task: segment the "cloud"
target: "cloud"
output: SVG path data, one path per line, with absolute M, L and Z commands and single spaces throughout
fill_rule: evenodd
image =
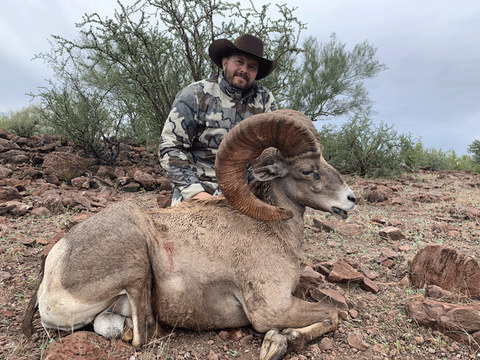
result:
M 371 98 L 375 101 L 374 110 L 379 113 L 373 118 L 376 123 L 383 122 L 393 126 L 398 132 L 409 132 L 422 137 L 423 146 L 447 149 L 453 148 L 460 154 L 465 154 L 468 146 L 475 138 L 480 139 L 480 37 L 480 11 L 471 1 L 459 0 L 452 2 L 401 0 L 390 1 L 380 0 L 345 0 L 327 1 L 309 0 L 305 1 L 285 0 L 289 7 L 298 7 L 294 14 L 303 22 L 308 23 L 304 36 L 313 35 L 321 42 L 328 42 L 331 33 L 335 32 L 341 42 L 347 43 L 347 48 L 366 40 L 378 48 L 377 57 L 389 67 L 376 78 L 365 82 Z M 36 92 L 37 87 L 46 85 L 44 79 L 53 77 L 51 72 L 41 60 L 31 61 L 35 54 L 50 51 L 48 40 L 52 34 L 71 39 L 79 35 L 75 23 L 81 22 L 83 14 L 97 12 L 103 19 L 106 15 L 111 18 L 118 7 L 116 0 L 85 1 L 81 0 L 23 0 L 4 2 L 0 15 L 0 112 L 28 105 L 29 98 L 25 93 Z M 272 3 L 268 0 L 256 0 L 255 6 Z M 125 5 L 133 4 L 134 0 L 122 0 Z M 250 2 L 242 0 L 247 7 Z M 277 8 L 272 4 L 269 9 Z

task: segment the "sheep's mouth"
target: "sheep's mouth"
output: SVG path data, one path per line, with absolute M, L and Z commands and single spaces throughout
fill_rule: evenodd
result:
M 343 219 L 347 219 L 349 215 L 348 216 L 348 212 L 337 207 L 333 206 L 331 209 L 333 213 L 339 216 Z

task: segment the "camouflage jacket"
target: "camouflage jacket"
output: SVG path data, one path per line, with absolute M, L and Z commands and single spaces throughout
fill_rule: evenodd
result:
M 272 94 L 268 89 L 256 85 L 243 97 L 241 91 L 230 85 L 224 78 L 222 74 L 191 84 L 180 92 L 173 103 L 171 111 L 166 121 L 160 138 L 159 151 L 159 156 L 162 167 L 166 170 L 174 188 L 174 198 L 171 205 L 205 191 L 215 196 L 221 193 L 216 181 L 214 166 L 216 152 L 221 141 L 230 129 L 244 119 L 255 114 L 273 111 L 277 109 L 277 105 Z

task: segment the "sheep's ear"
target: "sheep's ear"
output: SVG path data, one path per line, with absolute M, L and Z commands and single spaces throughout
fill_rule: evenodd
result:
M 288 171 L 283 163 L 279 162 L 273 164 L 259 167 L 253 170 L 252 174 L 257 180 L 262 181 L 268 181 L 278 177 L 283 177 L 287 175 Z

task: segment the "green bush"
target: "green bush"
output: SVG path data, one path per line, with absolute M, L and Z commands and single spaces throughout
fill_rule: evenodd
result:
M 446 170 L 464 171 L 469 170 L 477 172 L 480 172 L 480 164 L 476 164 L 472 156 L 464 155 L 459 157 L 454 150 L 443 151 L 431 148 L 425 149 L 421 142 L 417 142 L 412 148 L 405 150 L 405 164 L 416 171 L 420 168 L 426 168 L 433 171 Z
M 480 140 L 474 139 L 474 140 L 469 146 L 467 151 L 473 155 L 473 160 L 475 164 L 480 165 Z
M 41 123 L 40 110 L 36 106 L 32 105 L 33 106 L 24 107 L 19 110 L 11 110 L 5 115 L 3 113 L 0 117 L 0 126 L 5 132 L 14 134 L 23 137 L 30 137 L 34 135 L 39 135 L 41 128 Z
M 323 126 L 319 134 L 320 139 L 324 147 L 324 157 L 330 164 L 338 169 L 341 173 L 356 174 L 363 177 L 373 178 L 378 177 L 395 177 L 404 172 L 405 154 L 416 146 L 411 134 L 398 134 L 392 127 L 382 123 L 378 126 L 373 125 L 373 121 L 367 117 L 355 116 L 339 128 L 331 124 Z

